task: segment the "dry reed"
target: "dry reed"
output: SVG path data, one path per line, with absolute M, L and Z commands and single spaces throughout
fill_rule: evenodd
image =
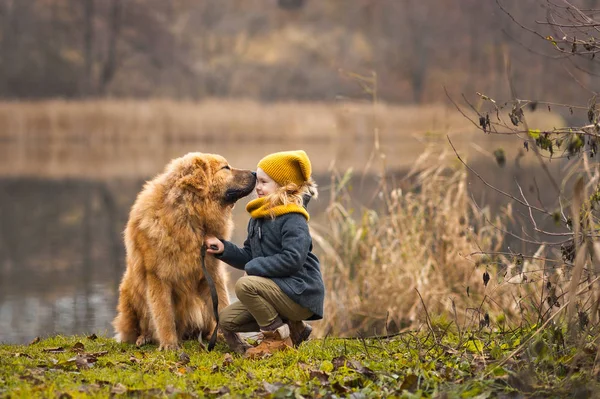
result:
M 460 151 L 470 152 L 474 148 L 486 148 L 490 155 L 495 146 L 503 145 L 490 135 L 481 135 L 472 123 L 455 110 L 442 105 L 417 106 L 344 102 L 327 103 L 311 102 L 264 103 L 248 100 L 222 100 L 212 99 L 200 102 L 161 99 L 139 100 L 107 99 L 75 101 L 56 100 L 0 102 L 0 175 L 50 177 L 93 177 L 152 176 L 171 159 L 191 151 L 214 152 L 221 154 L 238 167 L 252 167 L 261 155 L 286 148 L 304 148 L 312 156 L 315 172 L 327 174 L 332 164 L 340 170 L 365 168 L 372 154 L 375 135 L 388 155 L 388 167 L 395 170 L 408 169 L 428 143 L 446 143 L 446 134 L 450 134 Z M 533 114 L 530 120 L 531 127 L 562 126 L 562 120 L 540 112 L 539 117 Z
M 222 141 L 289 140 L 365 140 L 372 143 L 375 120 L 381 140 L 393 140 L 417 134 L 422 136 L 426 131 L 431 135 L 453 133 L 477 132 L 473 125 L 458 112 L 443 105 L 412 106 L 342 102 L 332 103 L 302 103 L 298 102 L 276 103 L 261 103 L 249 100 L 208 100 L 200 102 L 152 99 L 154 100 L 131 100 L 110 99 L 74 101 L 58 100 L 0 102 L 0 139 L 26 138 L 60 140 L 79 139 L 102 140 L 218 140 Z M 546 125 L 561 125 L 560 118 L 553 117 Z
M 393 187 L 382 185 L 378 193 L 379 206 L 368 209 L 353 209 L 349 191 L 343 189 L 348 175 L 338 181 L 333 199 L 327 211 L 327 227 L 315 227 L 314 239 L 323 252 L 322 267 L 327 290 L 325 319 L 317 324 L 317 334 L 338 336 L 362 334 L 372 335 L 393 332 L 404 327 L 415 327 L 426 324 L 426 311 L 432 318 L 454 322 L 460 328 L 478 328 L 487 314 L 493 324 L 498 320 L 514 325 L 524 322 L 535 323 L 544 305 L 543 282 L 540 277 L 544 272 L 544 262 L 530 262 L 523 259 L 491 254 L 500 252 L 504 242 L 504 228 L 511 214 L 510 206 L 500 215 L 492 216 L 489 209 L 479 209 L 472 200 L 467 188 L 467 171 L 448 156 L 426 152 L 420 158 L 407 178 Z M 489 273 L 490 281 L 484 284 L 484 273 Z

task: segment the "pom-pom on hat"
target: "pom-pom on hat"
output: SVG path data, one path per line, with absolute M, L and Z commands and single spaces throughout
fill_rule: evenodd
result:
M 282 187 L 290 183 L 294 183 L 300 186 L 309 180 L 311 176 L 311 163 L 305 151 L 300 150 L 288 151 L 274 153 L 266 156 L 258 162 L 257 167 L 261 169 L 270 177 Z

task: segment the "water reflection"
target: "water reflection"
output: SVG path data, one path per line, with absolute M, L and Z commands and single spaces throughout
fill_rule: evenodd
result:
M 61 292 L 49 297 L 43 296 L 35 292 L 25 294 L 21 292 L 8 295 L 3 295 L 0 304 L 0 324 L 2 328 L 0 336 L 0 342 L 17 343 L 28 343 L 36 337 L 41 337 L 53 334 L 83 334 L 92 333 L 110 336 L 112 332 L 110 323 L 115 313 L 116 300 L 118 293 L 113 284 L 93 284 L 85 291 L 77 290 L 73 291 L 66 289 Z

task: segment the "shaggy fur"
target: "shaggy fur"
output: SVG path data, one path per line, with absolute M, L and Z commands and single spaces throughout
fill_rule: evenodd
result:
M 213 313 L 210 291 L 202 271 L 200 251 L 206 234 L 228 239 L 232 229 L 231 210 L 235 201 L 251 192 L 255 185 L 255 175 L 249 170 L 232 169 L 223 157 L 211 154 L 191 153 L 170 162 L 163 173 L 146 183 L 133 205 L 125 232 L 126 260 L 126 270 L 121 282 L 117 315 L 113 322 L 117 340 L 138 345 L 156 341 L 161 349 L 177 349 L 180 340 L 196 336 L 209 336 L 216 324 Z M 206 256 L 206 266 L 214 281 L 218 292 L 219 309 L 229 305 L 226 275 L 222 264 L 212 256 Z

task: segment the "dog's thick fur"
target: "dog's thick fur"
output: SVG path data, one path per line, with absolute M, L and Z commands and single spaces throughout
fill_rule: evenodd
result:
M 255 175 L 249 170 L 232 169 L 224 158 L 218 155 L 198 153 L 191 153 L 170 162 L 163 173 L 147 183 L 139 194 L 131 210 L 125 233 L 126 259 L 126 270 L 121 282 L 117 315 L 113 322 L 117 340 L 138 345 L 156 341 L 161 349 L 176 349 L 182 339 L 194 337 L 198 334 L 207 337 L 216 326 L 209 287 L 201 266 L 201 250 L 206 234 L 228 239 L 232 229 L 231 210 L 235 201 L 251 192 L 255 185 Z M 220 310 L 229 304 L 226 273 L 221 262 L 212 256 L 206 256 L 206 266 L 216 285 Z

